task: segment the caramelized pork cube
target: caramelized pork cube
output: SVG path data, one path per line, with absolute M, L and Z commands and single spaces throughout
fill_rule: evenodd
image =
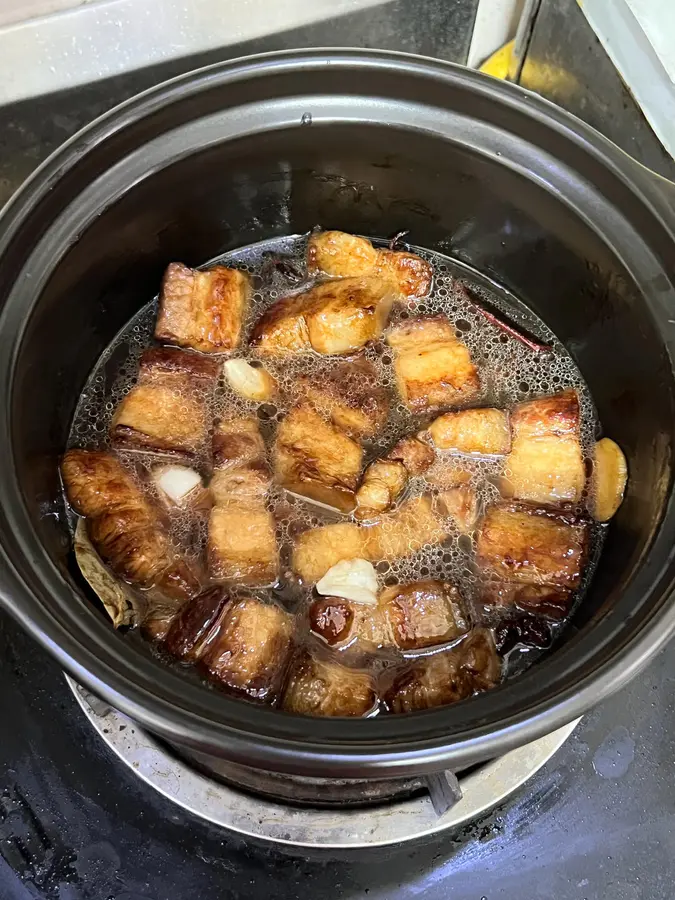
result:
M 211 511 L 208 526 L 208 557 L 210 577 L 216 581 L 235 582 L 251 586 L 264 586 L 274 584 L 278 577 L 279 559 L 274 518 L 263 502 L 253 500 L 249 501 L 234 500 L 214 507 Z
M 354 278 L 319 284 L 304 294 L 279 300 L 263 315 L 254 328 L 251 342 L 262 354 L 280 356 L 313 350 L 322 355 L 334 355 L 351 353 L 363 347 L 368 342 L 379 338 L 386 323 L 394 297 L 390 283 L 386 279 L 370 278 Z
M 390 509 L 407 484 L 409 476 L 423 474 L 434 461 L 434 451 L 429 445 L 412 436 L 408 436 L 399 441 L 384 459 L 377 460 L 370 464 L 366 470 L 360 487 L 356 495 L 357 508 L 354 515 L 361 520 L 370 519 Z
M 62 465 L 63 479 L 69 501 L 75 511 L 86 518 L 87 533 L 95 550 L 116 576 L 144 589 L 155 588 L 174 607 L 199 591 L 198 574 L 173 550 L 159 510 L 144 493 L 134 477 L 111 452 L 101 451 L 71 450 L 66 453 Z
M 339 231 L 326 231 L 312 234 L 308 246 L 308 270 L 310 274 L 318 274 L 336 278 L 360 276 L 375 276 L 391 279 L 399 296 L 406 299 L 417 299 L 427 295 L 431 287 L 433 271 L 431 265 L 413 253 L 375 249 L 367 239 Z
M 477 545 L 477 563 L 485 572 L 499 580 L 513 580 L 524 583 L 553 585 L 566 588 L 575 588 L 579 584 L 586 557 L 588 538 L 588 529 L 585 523 L 571 524 L 561 516 L 557 517 L 540 510 L 503 505 L 489 507 L 479 529 Z
M 622 502 L 627 479 L 627 465 L 625 457 L 621 449 L 615 442 L 608 438 L 603 438 L 595 444 L 593 467 L 593 491 L 590 505 L 593 518 L 600 522 L 606 522 L 615 514 Z
M 303 405 L 291 410 L 278 427 L 274 451 L 274 471 L 278 483 L 287 490 L 345 512 L 354 508 L 355 494 L 361 471 L 363 451 L 360 446 L 332 424 L 325 421 L 311 406 Z
M 159 311 L 155 329 L 155 337 L 159 341 L 193 349 L 205 353 L 217 353 L 235 349 L 240 344 L 243 318 L 246 312 L 251 291 L 250 278 L 246 273 L 218 265 L 204 271 L 194 270 L 180 263 L 171 263 L 165 273 L 159 300 Z
M 357 519 L 364 520 L 376 517 L 390 508 L 402 491 L 408 480 L 408 472 L 403 463 L 384 459 L 377 460 L 369 465 L 364 474 L 363 480 L 356 494 L 356 506 L 355 515 Z
M 395 352 L 394 366 L 399 392 L 405 404 L 413 411 L 418 413 L 432 410 L 445 406 L 465 405 L 476 399 L 480 391 L 480 380 L 467 347 L 457 339 L 454 329 L 445 317 L 438 316 L 403 321 L 391 329 L 387 336 L 387 342 Z
M 459 531 L 466 533 L 472 532 L 478 516 L 478 499 L 475 491 L 470 485 L 462 484 L 440 492 L 437 496 L 438 507 L 442 514 L 451 517 L 454 521 Z
M 218 628 L 213 628 L 201 651 L 202 664 L 214 679 L 231 691 L 244 694 L 251 698 L 270 703 L 277 699 L 283 683 L 292 646 L 293 632 L 293 617 L 278 606 L 252 598 L 229 602 Z
M 395 586 L 385 589 L 379 599 L 380 608 L 389 627 L 393 644 L 405 651 L 421 649 L 456 639 L 469 630 L 464 604 L 458 590 L 450 584 L 430 580 Z
M 507 458 L 504 473 L 509 493 L 513 498 L 546 504 L 568 502 L 577 503 L 580 499 L 585 485 L 585 472 L 580 441 L 580 421 L 578 397 L 575 391 L 568 390 L 551 396 L 540 398 L 520 404 L 513 411 L 511 421 L 513 436 L 511 452 Z
M 380 608 L 354 602 L 337 597 L 322 597 L 311 604 L 309 611 L 310 627 L 313 633 L 320 637 L 331 647 L 345 647 L 357 640 L 362 645 L 367 645 L 370 649 L 393 645 L 389 627 Z
M 484 456 L 503 455 L 509 452 L 511 441 L 508 417 L 503 410 L 492 408 L 482 408 L 478 409 L 469 409 L 443 414 L 431 423 L 428 429 L 435 447 L 444 450 L 453 450 L 463 453 Z
M 488 609 L 498 608 L 508 610 L 514 609 L 533 613 L 557 620 L 563 619 L 569 612 L 573 596 L 572 592 L 568 589 L 554 585 L 530 584 L 521 584 L 516 582 L 500 581 L 487 581 L 482 585 L 480 597 L 481 604 Z
M 198 455 L 205 445 L 209 427 L 208 402 L 219 374 L 219 366 L 215 360 L 184 351 L 166 348 L 157 348 L 146 351 L 142 356 L 137 383 L 119 404 L 112 421 L 110 434 L 113 445 L 122 448 L 192 458 Z
M 377 696 L 374 680 L 369 674 L 353 670 L 334 662 L 321 660 L 304 651 L 292 666 L 283 698 L 283 709 L 293 713 L 311 716 L 365 716 L 373 710 L 377 701 Z
M 212 441 L 214 471 L 210 486 L 211 494 L 216 505 L 224 505 L 236 499 L 252 501 L 256 499 L 262 501 L 271 483 L 271 472 L 267 462 L 264 442 L 259 427 L 258 421 L 253 415 L 220 421 L 215 430 Z
M 184 661 L 193 663 L 199 660 L 211 634 L 221 618 L 229 599 L 222 587 L 216 586 L 207 589 L 188 602 L 173 619 L 167 633 L 164 644 L 165 648 L 169 654 Z
M 449 535 L 449 528 L 429 496 L 424 495 L 413 498 L 403 503 L 397 510 L 382 516 L 373 525 L 363 528 L 367 535 L 367 555 L 372 561 L 389 560 L 407 557 L 419 551 L 426 545 L 440 544 Z
M 384 697 L 387 705 L 393 713 L 404 713 L 451 704 L 496 686 L 501 678 L 501 662 L 497 654 L 493 638 L 490 632 L 484 629 L 475 629 L 455 647 L 420 660 L 398 675 Z
M 365 360 L 351 360 L 340 364 L 320 380 L 307 375 L 300 376 L 296 382 L 296 390 L 301 401 L 308 404 L 353 439 L 373 438 L 385 424 L 389 409 L 389 402 L 386 391 L 378 384 L 378 376 L 372 364 Z
M 387 459 L 402 462 L 410 476 L 419 476 L 425 474 L 435 461 L 435 454 L 433 448 L 423 441 L 413 436 L 405 436 L 387 453 Z
M 316 584 L 326 573 L 331 568 L 340 561 L 358 558 L 367 558 L 366 537 L 366 530 L 352 523 L 343 522 L 307 530 L 298 536 L 295 540 L 292 557 L 292 568 L 305 584 Z

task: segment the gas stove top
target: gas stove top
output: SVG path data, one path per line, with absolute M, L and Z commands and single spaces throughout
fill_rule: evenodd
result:
M 136 755 L 125 763 L 110 745 L 136 727 L 104 709 L 87 714 L 59 669 L 10 619 L 0 619 L 0 900 L 182 900 L 189 897 L 266 898 L 368 898 L 444 900 L 506 900 L 527 898 L 641 900 L 671 898 L 675 871 L 672 836 L 675 832 L 675 648 L 662 654 L 631 686 L 587 716 L 538 772 L 492 810 L 468 821 L 454 821 L 435 834 L 391 846 L 361 847 L 358 841 L 333 840 L 335 846 L 320 848 L 309 823 L 304 847 L 262 842 L 278 823 L 265 800 L 255 825 L 259 836 L 246 838 L 207 819 L 233 814 L 226 788 L 215 783 L 191 803 L 178 803 L 164 795 L 179 792 L 183 773 L 199 778 L 190 768 L 158 753 L 154 740 L 130 742 Z M 427 808 L 416 811 L 429 823 L 436 821 L 428 798 L 416 797 Z M 164 784 L 163 793 L 146 783 L 150 772 Z

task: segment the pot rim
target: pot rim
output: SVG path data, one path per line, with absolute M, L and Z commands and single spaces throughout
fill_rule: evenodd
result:
M 566 646 L 519 678 L 481 696 L 450 707 L 384 719 L 311 721 L 312 737 L 306 735 L 309 720 L 221 696 L 217 697 L 218 717 L 204 698 L 188 710 L 171 699 L 169 681 L 180 677 L 166 669 L 166 679 L 138 678 L 138 665 L 119 668 L 128 648 L 114 645 L 110 628 L 98 618 L 86 624 L 93 641 L 90 646 L 67 630 L 48 604 L 49 591 L 75 593 L 49 560 L 49 572 L 38 582 L 30 553 L 22 553 L 22 528 L 31 527 L 16 483 L 11 459 L 0 473 L 0 494 L 4 571 L 0 573 L 0 601 L 79 682 L 154 733 L 176 743 L 226 755 L 239 762 L 275 770 L 350 777 L 368 773 L 388 776 L 440 770 L 450 762 L 455 769 L 530 741 L 573 720 L 628 682 L 675 632 L 675 606 L 669 601 L 675 580 L 675 552 L 667 535 L 675 533 L 675 504 L 671 493 L 660 527 L 629 589 L 637 599 L 655 598 L 653 608 L 637 634 L 624 635 L 622 645 L 611 650 L 609 631 L 602 640 L 585 635 L 575 639 L 575 652 L 593 666 L 583 674 L 577 662 L 576 680 L 552 697 L 544 697 L 494 726 L 489 723 L 499 714 L 499 700 L 517 684 L 531 688 L 542 668 L 561 677 L 569 668 L 569 650 Z M 377 69 L 440 79 L 512 107 L 565 136 L 630 185 L 675 244 L 675 218 L 657 178 L 584 123 L 535 94 L 453 64 L 407 54 L 378 51 L 319 49 L 265 54 L 219 63 L 174 78 L 122 103 L 84 128 L 58 149 L 28 179 L 0 214 L 0 259 L 20 230 L 25 216 L 48 193 L 55 182 L 89 152 L 117 132 L 184 96 L 252 78 L 273 77 L 276 73 L 338 66 Z M 9 433 L 12 361 L 0 362 L 0 378 L 8 386 L 0 410 L 0 430 Z M 469 703 L 476 709 L 471 725 L 452 731 Z M 185 688 L 186 701 L 197 696 Z M 658 328 L 665 345 L 670 337 Z

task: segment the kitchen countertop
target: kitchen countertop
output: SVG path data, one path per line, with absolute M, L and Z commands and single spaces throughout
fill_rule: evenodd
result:
M 590 713 L 558 754 L 509 802 L 462 832 L 400 849 L 293 856 L 240 840 L 188 815 L 140 782 L 99 741 L 77 705 L 57 666 L 7 616 L 0 617 L 0 900 L 183 900 L 187 898 L 323 898 L 502 900 L 671 900 L 675 873 L 675 646 L 665 650 L 631 685 Z M 539 59 L 538 70 L 526 60 L 522 81 L 600 126 L 607 120 L 597 99 L 580 88 L 591 67 L 603 66 L 605 108 L 624 108 L 627 127 L 621 131 L 613 115 L 609 134 L 654 168 L 675 177 L 675 167 L 641 120 L 632 100 L 602 59 L 589 28 L 569 55 L 552 40 L 562 20 L 577 38 L 574 0 L 553 0 L 544 4 L 531 41 L 531 60 Z M 168 76 L 215 58 L 213 54 L 196 60 L 170 64 L 0 110 L 0 202 L 7 199 L 40 160 L 78 128 L 120 100 Z M 467 35 L 433 41 L 429 34 L 406 48 L 461 60 L 468 45 Z M 576 82 L 550 78 L 554 60 L 560 69 L 571 58 Z M 303 45 L 321 42 L 310 30 Z M 386 46 L 370 34 L 371 46 Z

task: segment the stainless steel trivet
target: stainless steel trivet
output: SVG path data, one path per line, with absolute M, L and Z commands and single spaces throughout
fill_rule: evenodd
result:
M 463 796 L 443 815 L 438 817 L 428 793 L 367 808 L 323 809 L 294 807 L 239 791 L 201 774 L 168 753 L 160 743 L 125 716 L 95 698 L 66 676 L 77 701 L 100 736 L 115 754 L 142 779 L 169 799 L 195 815 L 245 836 L 291 846 L 337 849 L 384 846 L 419 838 L 464 825 L 490 810 L 535 774 L 561 746 L 578 724 L 577 720 L 540 739 L 469 772 L 458 780 Z

